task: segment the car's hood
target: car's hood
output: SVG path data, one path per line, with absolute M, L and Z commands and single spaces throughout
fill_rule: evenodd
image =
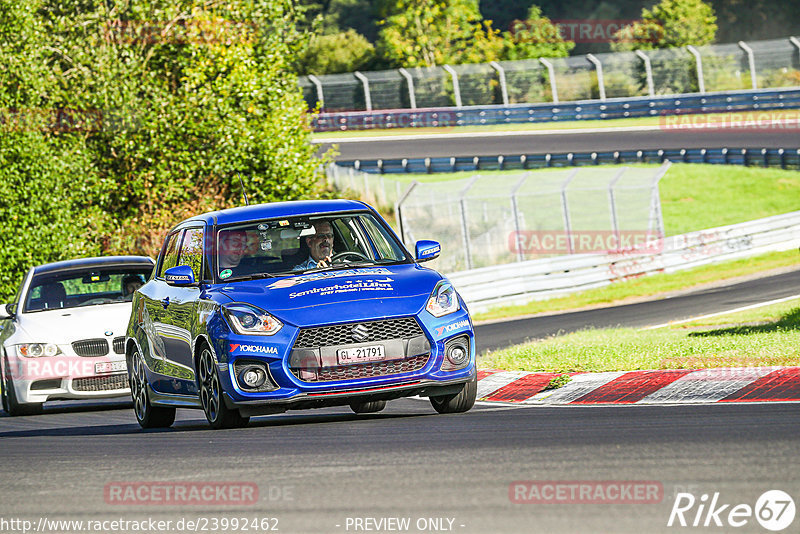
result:
M 124 336 L 131 311 L 131 302 L 119 303 L 27 313 L 20 316 L 17 334 L 14 338 L 20 342 L 46 342 L 60 344 L 68 344 L 77 340 L 96 338 L 108 338 Z
M 248 302 L 268 311 L 283 321 L 300 326 L 352 321 L 366 318 L 414 315 L 423 309 L 430 294 L 441 277 L 437 272 L 415 265 L 405 265 L 318 272 L 278 278 L 237 283 L 221 287 L 218 291 L 234 301 Z

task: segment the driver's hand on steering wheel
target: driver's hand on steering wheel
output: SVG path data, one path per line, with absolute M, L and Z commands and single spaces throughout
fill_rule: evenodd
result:
M 317 268 L 324 268 L 330 266 L 332 262 L 332 253 L 317 262 Z

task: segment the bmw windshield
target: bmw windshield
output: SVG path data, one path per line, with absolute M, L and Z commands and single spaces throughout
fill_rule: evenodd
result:
M 299 273 L 308 271 L 391 264 L 410 261 L 407 253 L 391 232 L 369 212 L 282 218 L 258 221 L 224 227 L 218 231 L 216 238 L 216 274 L 221 281 L 230 281 Z

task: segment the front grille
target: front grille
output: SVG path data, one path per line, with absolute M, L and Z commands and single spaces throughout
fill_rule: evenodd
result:
M 428 361 L 430 354 L 423 354 L 406 359 L 341 366 L 316 369 L 291 369 L 292 373 L 299 379 L 306 382 L 325 382 L 358 379 L 399 374 L 417 371 L 423 368 Z
M 103 391 L 124 389 L 129 387 L 127 374 L 115 374 L 115 375 L 92 377 L 74 379 L 72 383 L 74 391 Z
M 94 357 L 107 355 L 109 351 L 109 346 L 107 340 L 102 338 L 93 339 L 77 341 L 72 343 L 72 348 L 78 356 L 85 357 Z
M 113 349 L 114 353 L 119 354 L 124 354 L 125 350 L 125 337 L 118 337 L 113 339 Z
M 422 330 L 415 319 L 411 317 L 406 318 L 382 320 L 302 329 L 294 346 L 296 348 L 316 348 L 324 346 L 351 344 L 355 342 L 374 342 L 392 339 L 411 338 L 423 334 Z M 362 331 L 364 326 L 368 331 L 366 335 L 355 339 L 353 329 L 357 327 Z

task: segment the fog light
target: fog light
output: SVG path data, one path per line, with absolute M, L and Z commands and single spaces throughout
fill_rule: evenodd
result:
M 263 370 L 259 368 L 255 367 L 250 367 L 243 371 L 241 375 L 241 380 L 247 387 L 252 388 L 257 388 L 264 384 L 266 376 Z
M 462 369 L 469 365 L 470 361 L 470 341 L 467 335 L 462 335 L 449 340 L 445 343 L 444 350 L 445 357 L 441 369 L 444 371 L 454 371 Z
M 458 366 L 462 365 L 468 357 L 468 353 L 465 347 L 461 344 L 457 344 L 450 347 L 447 354 L 448 359 L 453 365 Z

